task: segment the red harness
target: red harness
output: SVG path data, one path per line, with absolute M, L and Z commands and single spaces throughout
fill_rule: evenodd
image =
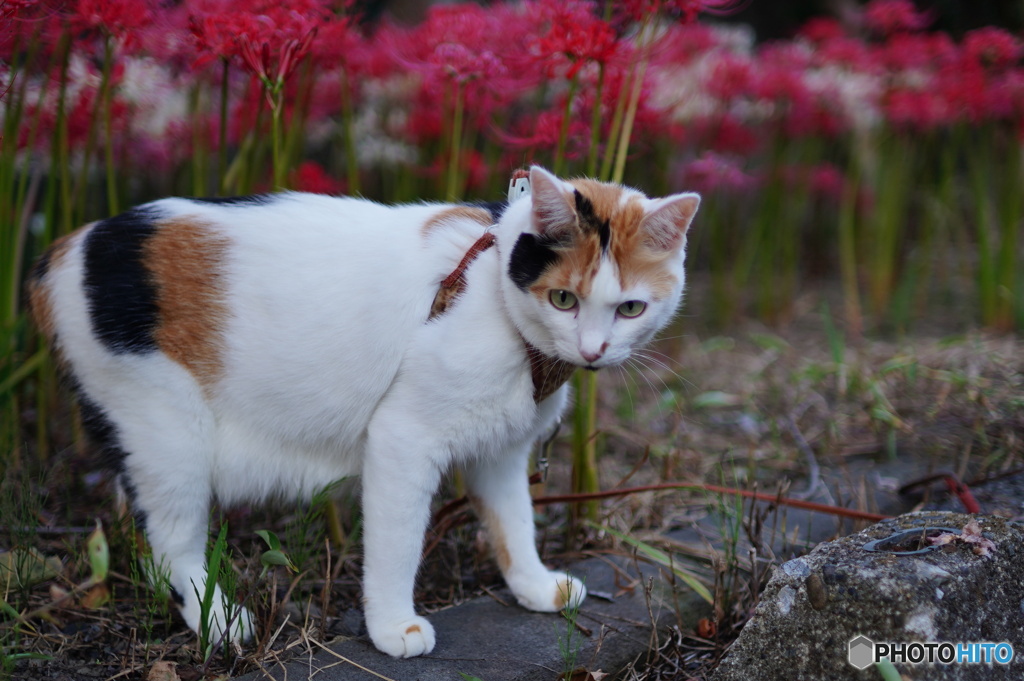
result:
M 534 388 L 534 401 L 538 404 L 558 390 L 569 378 L 575 370 L 576 366 L 559 358 L 546 355 L 523 338 L 524 344 L 530 364 Z M 456 268 L 441 283 L 432 305 L 428 320 L 431 320 L 444 313 L 456 300 L 466 287 L 465 272 L 471 263 L 482 253 L 494 245 L 495 238 L 492 232 L 485 232 L 469 249 Z

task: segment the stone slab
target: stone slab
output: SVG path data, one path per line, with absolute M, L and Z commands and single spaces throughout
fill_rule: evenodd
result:
M 657 597 L 661 584 L 653 588 L 654 595 L 648 600 L 645 586 L 662 581 L 657 569 L 625 558 L 591 558 L 572 566 L 571 573 L 584 578 L 590 595 L 579 612 L 577 621 L 590 635 L 570 626 L 560 614 L 534 613 L 517 606 L 508 590 L 495 591 L 496 598 L 483 596 L 427 616 L 437 632 L 437 644 L 431 655 L 400 660 L 378 652 L 365 636 L 331 642 L 326 650 L 320 649 L 311 656 L 240 678 L 250 681 L 273 679 L 281 681 L 314 678 L 320 681 L 373 681 L 382 677 L 399 681 L 462 681 L 462 674 L 488 681 L 552 681 L 566 666 L 560 648 L 571 629 L 580 645 L 576 663 L 591 670 L 619 671 L 649 649 L 653 622 L 676 621 L 675 611 Z M 683 606 L 693 621 L 711 611 L 699 601 L 684 601 Z

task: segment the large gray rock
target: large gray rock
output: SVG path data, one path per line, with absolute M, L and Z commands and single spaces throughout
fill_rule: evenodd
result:
M 894 642 L 1009 643 L 1019 654 L 1010 664 L 936 664 L 899 662 L 895 652 L 889 656 L 904 678 L 963 681 L 1024 678 L 1024 532 L 1021 525 L 996 517 L 925 511 L 886 520 L 856 534 L 819 545 L 808 555 L 788 561 L 775 569 L 752 618 L 715 673 L 711 681 L 809 681 L 880 680 L 882 675 L 869 662 L 876 644 Z M 923 552 L 907 553 L 923 546 L 920 537 L 923 526 L 960 529 L 962 534 L 941 537 L 946 543 Z M 903 650 L 911 659 L 928 649 L 914 645 Z M 869 544 L 914 529 L 913 537 Z M 953 648 L 934 648 L 932 654 L 945 657 Z M 1004 657 L 1011 650 L 1006 646 L 990 651 Z M 978 524 L 964 530 L 973 519 Z

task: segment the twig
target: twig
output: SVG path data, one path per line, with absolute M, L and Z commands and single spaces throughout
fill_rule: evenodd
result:
M 395 681 L 368 668 L 361 665 L 350 659 L 345 657 L 316 640 L 314 639 L 307 639 L 312 643 L 316 645 L 331 655 L 346 663 L 350 664 L 357 668 L 385 681 Z

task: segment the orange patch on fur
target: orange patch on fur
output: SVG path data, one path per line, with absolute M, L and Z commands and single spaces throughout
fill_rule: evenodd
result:
M 494 223 L 490 213 L 486 209 L 470 206 L 455 206 L 441 211 L 425 222 L 422 228 L 422 234 L 427 237 L 435 230 L 451 223 L 466 220 L 476 222 L 484 226 L 489 226 Z
M 610 236 L 607 255 L 617 266 L 621 288 L 625 290 L 642 283 L 649 287 L 656 298 L 667 297 L 678 282 L 678 275 L 664 267 L 668 254 L 656 251 L 645 244 L 646 235 L 641 227 L 646 214 L 639 195 L 630 193 L 620 186 L 589 179 L 570 180 L 571 185 L 591 203 L 595 219 L 608 222 Z M 602 255 L 599 234 L 591 230 L 578 235 L 571 249 L 564 252 L 560 263 L 552 268 L 530 288 L 539 299 L 545 299 L 550 289 L 565 289 L 584 297 L 590 294 L 592 280 L 598 269 Z
M 554 607 L 558 610 L 563 609 L 569 602 L 571 594 L 571 583 L 567 578 L 558 582 L 557 589 L 553 603 Z
M 417 625 L 412 625 L 406 629 L 405 634 L 409 635 L 415 633 L 421 632 L 421 628 Z
M 547 300 L 548 292 L 554 288 L 573 292 L 583 299 L 590 294 L 594 277 L 600 264 L 601 254 L 599 239 L 596 235 L 577 236 L 571 248 L 559 250 L 561 258 L 530 286 L 530 292 L 542 301 Z
M 222 268 L 228 240 L 212 232 L 208 227 L 185 218 L 160 222 L 158 230 L 145 244 L 145 261 L 156 287 L 159 324 L 154 334 L 157 344 L 166 355 L 189 370 L 204 387 L 208 388 L 216 382 L 222 369 L 222 332 L 227 310 L 223 295 Z
M 70 247 L 73 237 L 85 228 L 55 240 L 48 249 L 47 254 L 49 260 L 46 274 L 39 278 L 31 277 L 27 284 L 29 313 L 34 323 L 49 344 L 51 353 L 58 365 L 62 365 L 63 361 L 59 348 L 55 342 L 55 323 L 52 306 L 51 293 L 47 280 L 47 274 L 61 267 L 61 263 Z
M 609 248 L 611 257 L 618 267 L 620 284 L 624 290 L 633 287 L 642 282 L 650 288 L 654 296 L 660 298 L 667 297 L 678 282 L 678 277 L 664 266 L 669 254 L 658 252 L 645 245 L 646 234 L 641 227 L 646 214 L 638 196 L 631 196 L 622 202 L 624 189 L 589 180 L 577 180 L 572 183 L 593 203 L 597 215 L 610 221 L 611 238 Z
M 490 545 L 500 570 L 504 573 L 511 567 L 511 556 L 506 543 L 504 532 L 496 514 L 487 507 L 482 500 L 476 497 L 470 497 L 470 502 L 486 529 Z

